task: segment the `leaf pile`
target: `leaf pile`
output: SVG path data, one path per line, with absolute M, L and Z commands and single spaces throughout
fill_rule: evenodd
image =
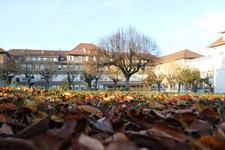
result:
M 119 92 L 84 92 L 44 91 L 33 89 L 23 89 L 1 88 L 0 91 L 0 149 L 9 150 L 105 150 L 180 150 L 178 149 L 187 150 L 222 150 L 225 146 L 225 104 L 223 95 L 207 95 L 183 94 L 183 95 L 134 92 L 127 93 Z

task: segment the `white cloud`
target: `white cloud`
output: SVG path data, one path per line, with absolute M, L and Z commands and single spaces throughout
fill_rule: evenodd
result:
M 205 15 L 198 17 L 194 22 L 194 23 L 197 27 L 198 28 L 202 30 L 205 30 L 211 32 L 217 32 L 224 31 L 225 29 L 225 11 L 220 11 L 216 12 L 212 12 L 208 13 Z

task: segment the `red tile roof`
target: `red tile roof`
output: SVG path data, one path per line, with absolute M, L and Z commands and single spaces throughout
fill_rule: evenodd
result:
M 96 51 L 100 49 L 99 47 L 94 44 L 90 43 L 80 43 L 79 45 L 74 48 L 69 52 L 66 54 L 71 55 L 94 55 L 92 54 L 96 53 Z
M 219 47 L 217 46 L 225 45 L 225 42 L 222 36 L 221 37 L 212 43 L 208 46 L 206 47 L 210 48 Z
M 4 52 L 5 50 L 4 49 L 0 47 L 0 52 Z
M 60 50 L 42 50 L 26 49 L 11 49 L 7 52 L 12 56 L 65 56 L 67 52 L 68 52 L 70 51 Z
M 167 55 L 159 57 L 158 62 L 161 63 L 165 63 L 177 60 L 184 59 L 192 59 L 202 57 L 203 55 L 197 53 L 187 49 L 183 50 Z

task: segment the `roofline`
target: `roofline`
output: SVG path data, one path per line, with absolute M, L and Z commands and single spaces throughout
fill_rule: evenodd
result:
M 225 42 L 223 43 L 212 46 L 208 45 L 210 46 L 207 46 L 207 48 L 214 48 L 220 46 L 225 45 Z
M 51 49 L 53 50 L 49 50 L 35 49 L 29 49 L 25 48 L 27 49 L 9 49 L 8 51 L 16 50 L 21 51 L 51 51 L 49 52 L 53 51 L 64 52 L 69 52 L 69 50 L 55 50 Z

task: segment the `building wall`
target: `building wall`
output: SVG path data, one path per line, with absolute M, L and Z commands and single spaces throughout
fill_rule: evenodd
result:
M 214 49 L 213 59 L 212 64 L 214 64 L 214 80 L 215 92 L 218 93 L 225 93 L 225 45 L 221 46 L 219 46 Z

